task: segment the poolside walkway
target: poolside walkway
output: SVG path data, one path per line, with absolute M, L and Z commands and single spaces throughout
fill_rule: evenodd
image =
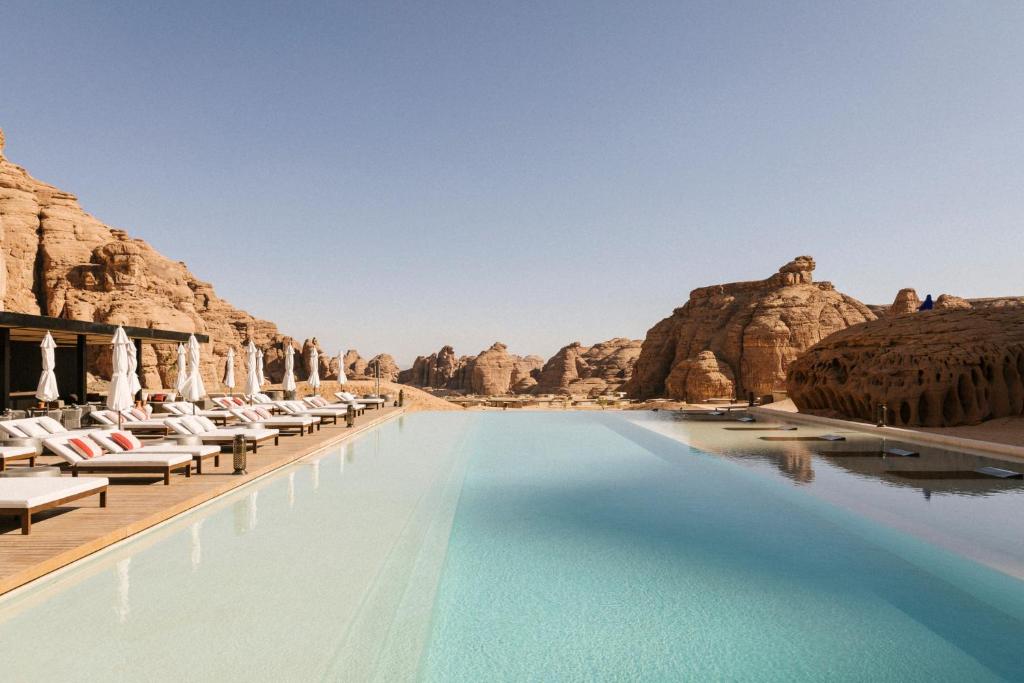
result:
M 345 428 L 343 419 L 338 425 L 326 425 L 309 436 L 282 436 L 278 447 L 271 442 L 260 447 L 256 454 L 248 452 L 247 475 L 233 476 L 232 454 L 228 452 L 222 454 L 219 467 L 214 467 L 212 459 L 204 463 L 204 475 L 173 476 L 169 486 L 164 486 L 160 477 L 109 475 L 108 508 L 99 508 L 96 496 L 73 502 L 64 507 L 39 513 L 33 517 L 32 534 L 21 535 L 18 520 L 12 517 L 0 517 L 0 595 L 135 534 L 297 460 L 340 443 L 405 412 L 403 407 L 367 411 L 357 419 L 354 428 Z M 43 456 L 36 464 L 59 464 L 59 459 L 54 456 Z

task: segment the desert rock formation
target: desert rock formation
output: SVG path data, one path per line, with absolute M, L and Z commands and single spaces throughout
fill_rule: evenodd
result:
M 693 290 L 687 303 L 649 330 L 636 363 L 633 378 L 622 387 L 634 397 L 643 399 L 660 396 L 694 402 L 736 394 L 743 397 L 750 393 L 760 396 L 784 389 L 787 367 L 804 351 L 831 334 L 855 324 L 874 319 L 875 315 L 862 303 L 835 290 L 830 282 L 813 282 L 814 259 L 809 256 L 800 256 L 781 267 L 776 274 L 764 280 L 716 285 Z
M 790 396 L 801 411 L 822 412 L 873 421 L 881 404 L 886 404 L 889 425 L 942 427 L 976 423 L 993 418 L 1020 415 L 1024 412 L 1024 306 L 1010 304 L 943 309 L 885 318 L 836 333 L 801 356 L 789 367 L 788 384 Z
M 411 368 L 398 373 L 398 381 L 409 385 L 469 394 L 496 395 L 506 395 L 510 393 L 526 393 L 535 385 L 535 377 L 545 362 L 538 356 L 520 356 L 509 353 L 506 345 L 496 341 L 492 346 L 475 356 L 456 356 L 453 347 L 445 345 L 439 352 L 430 355 L 417 357 Z
M 545 363 L 529 392 L 535 394 L 553 394 L 595 396 L 616 390 L 631 377 L 635 363 L 640 354 L 641 341 L 624 338 L 615 338 L 586 348 L 578 341 L 564 347 Z

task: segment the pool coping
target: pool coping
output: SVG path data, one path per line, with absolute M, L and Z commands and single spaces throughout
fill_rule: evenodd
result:
M 970 452 L 979 455 L 1007 457 L 1024 462 L 1024 446 L 1017 446 L 995 442 L 946 435 L 888 426 L 879 427 L 866 423 L 773 409 L 766 406 L 759 406 L 748 409 L 751 413 L 782 421 L 800 422 L 856 431 L 884 437 Z

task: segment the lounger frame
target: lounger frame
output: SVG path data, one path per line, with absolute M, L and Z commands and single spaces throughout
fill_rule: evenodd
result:
M 163 476 L 165 486 L 169 485 L 171 473 L 182 469 L 186 478 L 191 476 L 192 459 L 188 461 L 168 466 L 158 465 L 105 465 L 98 463 L 91 464 L 86 460 L 74 463 L 70 465 L 72 476 L 77 478 L 79 473 L 142 474 L 159 474 Z
M 34 513 L 61 506 L 69 502 L 97 494 L 100 496 L 99 507 L 103 508 L 107 507 L 107 484 L 99 488 L 70 495 L 32 507 L 24 508 L 0 508 L 0 515 L 19 516 L 22 535 L 28 535 L 31 530 L 31 517 Z

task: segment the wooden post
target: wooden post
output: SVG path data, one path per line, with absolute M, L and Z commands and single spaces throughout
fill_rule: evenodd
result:
M 79 406 L 87 403 L 87 341 L 86 335 L 77 335 L 76 354 L 75 380 Z
M 10 408 L 10 359 L 11 349 L 9 328 L 0 328 L 0 411 L 5 411 Z

